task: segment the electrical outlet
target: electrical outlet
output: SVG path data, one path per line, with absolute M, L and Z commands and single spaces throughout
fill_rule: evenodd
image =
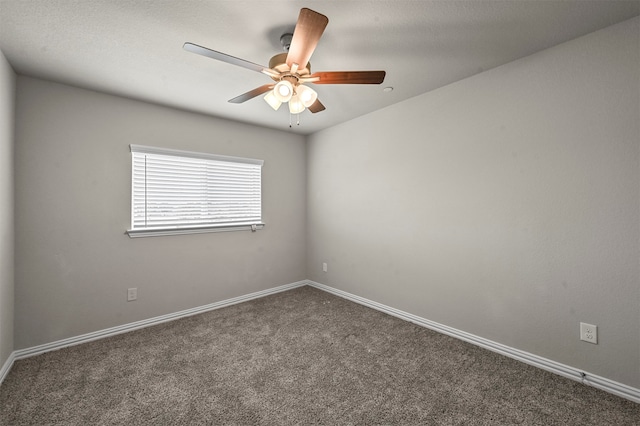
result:
M 127 301 L 135 301 L 137 298 L 137 288 L 129 288 L 127 294 Z
M 322 268 L 323 272 L 327 272 L 328 271 L 328 267 L 327 263 L 322 263 Z
M 593 344 L 597 344 L 597 326 L 589 324 L 584 323 L 580 322 L 580 339 Z

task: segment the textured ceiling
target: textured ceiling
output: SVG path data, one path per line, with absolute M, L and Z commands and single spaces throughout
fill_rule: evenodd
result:
M 275 112 L 259 97 L 242 104 L 230 104 L 226 100 L 271 81 L 266 75 L 183 51 L 182 44 L 188 41 L 266 66 L 270 57 L 282 51 L 279 36 L 294 27 L 300 8 L 307 7 L 329 16 L 329 24 L 311 59 L 313 71 L 387 70 L 387 77 L 383 85 L 314 85 L 327 110 L 316 114 L 305 111 L 291 131 L 308 134 L 445 85 L 638 15 L 640 11 L 640 1 L 533 0 L 489 1 L 382 1 L 230 1 L 0 0 L 0 48 L 17 73 L 273 128 L 288 129 L 289 115 L 285 107 Z M 395 89 L 391 92 L 382 92 L 387 85 Z

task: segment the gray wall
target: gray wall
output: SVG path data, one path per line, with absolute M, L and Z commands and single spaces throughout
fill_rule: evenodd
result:
M 640 386 L 639 189 L 639 18 L 635 18 L 310 136 L 308 143 L 308 275 L 310 279 L 494 341 L 636 387 Z M 578 340 L 580 321 L 599 325 L 599 345 L 594 345 Z M 321 262 L 328 262 L 328 273 L 322 273 Z
M 306 149 L 303 136 L 255 127 L 20 76 L 17 81 L 16 124 L 16 261 L 15 348 L 20 349 L 210 303 L 306 279 L 306 169 Z M 266 223 L 264 230 L 256 232 L 230 232 L 130 239 L 124 232 L 130 225 L 130 143 L 263 159 L 263 216 Z M 126 302 L 127 287 L 138 287 L 138 301 Z
M 14 313 L 14 130 L 15 74 L 0 50 L 0 368 L 4 364 L 14 349 L 13 335 Z

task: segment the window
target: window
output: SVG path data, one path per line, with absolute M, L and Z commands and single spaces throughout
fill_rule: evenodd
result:
M 238 230 L 247 229 L 255 230 L 263 227 L 261 215 L 261 176 L 262 160 L 214 155 L 210 154 L 174 150 L 137 145 L 131 145 L 132 161 L 132 202 L 131 229 L 127 231 L 130 237 L 166 235 L 188 233 Z

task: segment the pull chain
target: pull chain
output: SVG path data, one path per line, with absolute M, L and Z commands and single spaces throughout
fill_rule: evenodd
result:
M 296 123 L 299 127 L 300 123 L 300 114 L 296 114 Z M 292 128 L 292 115 L 290 112 L 289 117 L 289 128 Z

